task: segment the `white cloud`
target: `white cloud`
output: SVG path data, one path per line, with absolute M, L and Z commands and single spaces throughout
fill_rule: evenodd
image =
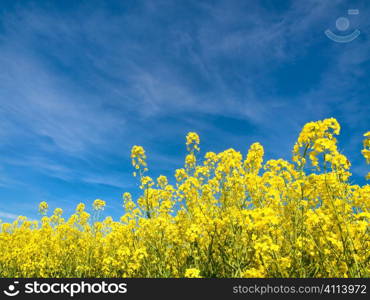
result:
M 0 218 L 3 218 L 9 220 L 7 221 L 12 221 L 18 218 L 18 215 L 15 214 L 2 211 L 0 211 Z

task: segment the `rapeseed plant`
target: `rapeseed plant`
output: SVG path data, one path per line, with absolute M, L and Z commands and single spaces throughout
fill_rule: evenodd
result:
M 141 146 L 133 146 L 131 154 L 132 163 L 142 192 L 136 202 L 129 193 L 123 193 L 123 216 L 115 222 L 110 216 L 101 221 L 99 217 L 106 204 L 102 199 L 94 200 L 92 216 L 87 212 L 84 203 L 78 204 L 74 214 L 65 220 L 62 209 L 58 208 L 48 216 L 48 204 L 43 202 L 38 206 L 42 217 L 40 221 L 32 221 L 20 215 L 13 223 L 2 223 L 0 234 L 0 277 L 370 277 L 370 237 L 369 233 L 370 209 L 370 188 L 368 184 L 361 186 L 350 183 L 350 162 L 338 149 L 336 137 L 340 131 L 339 124 L 334 118 L 305 124 L 293 149 L 292 161 L 277 159 L 264 162 L 264 148 L 258 143 L 252 144 L 246 156 L 231 148 L 220 153 L 208 152 L 200 159 L 200 138 L 195 132 L 189 133 L 186 138 L 187 154 L 184 167 L 175 171 L 175 185 L 164 176 L 153 179 L 147 175 L 146 153 Z M 370 132 L 366 132 L 362 154 L 370 164 Z

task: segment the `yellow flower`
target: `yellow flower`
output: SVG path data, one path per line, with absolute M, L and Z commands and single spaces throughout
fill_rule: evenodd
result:
M 190 268 L 186 269 L 185 273 L 185 277 L 188 278 L 201 278 L 199 269 L 193 268 Z
M 247 269 L 242 273 L 242 277 L 249 278 L 264 278 L 265 276 L 265 272 L 263 268 L 258 268 L 260 269 L 254 268 L 249 268 L 251 269 Z
M 81 203 L 79 203 L 76 208 L 76 212 L 81 214 L 85 209 L 85 204 Z
M 39 212 L 43 215 L 45 215 L 48 209 L 48 205 L 47 202 L 43 201 L 44 202 L 40 202 L 39 205 Z
M 103 210 L 106 204 L 106 202 L 100 199 L 96 199 L 93 204 L 94 211 L 95 210 Z
M 146 161 L 146 157 L 144 148 L 136 145 L 132 147 L 131 152 L 132 165 L 136 168 L 135 169 L 145 168 L 147 165 L 145 159 Z
M 200 139 L 197 133 L 193 132 L 189 132 L 186 137 L 186 142 L 187 150 L 190 151 L 194 150 L 198 151 L 200 150 L 199 147 Z

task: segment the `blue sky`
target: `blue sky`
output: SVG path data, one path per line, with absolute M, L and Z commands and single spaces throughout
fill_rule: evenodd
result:
M 202 151 L 220 151 L 232 147 L 245 154 L 252 142 L 259 141 L 265 146 L 266 158 L 290 158 L 293 145 L 301 128 L 306 122 L 331 117 L 337 118 L 341 125 L 340 147 L 353 164 L 353 181 L 362 185 L 368 169 L 360 153 L 363 133 L 370 130 L 370 42 L 370 1 L 307 0 L 303 1 L 103 1 L 5 1 L 0 3 L 0 219 L 9 221 L 19 214 L 37 219 L 37 206 L 40 201 L 47 201 L 52 209 L 60 206 L 68 215 L 80 201 L 90 205 L 96 197 L 107 201 L 106 213 L 118 217 L 122 212 L 121 193 L 137 191 L 137 181 L 133 178 L 129 155 L 132 144 L 142 145 L 146 149 L 151 176 L 163 174 L 171 177 L 175 169 L 183 166 L 185 134 L 190 130 L 200 134 Z M 326 37 L 324 32 L 327 28 L 339 35 L 347 34 L 357 28 L 361 31 L 361 35 L 350 43 L 337 43 Z M 336 20 L 342 16 L 348 17 L 351 26 L 344 32 L 337 31 Z M 359 9 L 360 15 L 347 15 L 347 9 Z

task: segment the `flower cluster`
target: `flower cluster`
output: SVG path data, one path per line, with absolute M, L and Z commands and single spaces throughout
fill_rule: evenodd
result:
M 292 161 L 273 159 L 264 162 L 264 148 L 258 143 L 252 144 L 245 155 L 231 148 L 219 153 L 209 152 L 200 158 L 199 137 L 196 133 L 189 133 L 186 139 L 187 154 L 184 167 L 175 171 L 173 181 L 162 175 L 154 179 L 144 174 L 147 170 L 145 150 L 139 146 L 133 146 L 131 156 L 132 162 L 138 176 L 140 191 L 138 198 L 134 200 L 129 192 L 123 194 L 123 215 L 116 221 L 109 217 L 101 220 L 100 215 L 105 205 L 104 200 L 96 199 L 93 205 L 94 213 L 91 217 L 82 203 L 77 206 L 75 213 L 65 219 L 62 210 L 57 208 L 51 215 L 47 215 L 48 204 L 44 202 L 40 203 L 41 221 L 32 221 L 22 216 L 13 222 L 0 224 L 0 277 L 192 277 L 370 277 L 370 185 L 366 184 L 362 186 L 350 183 L 350 162 L 338 149 L 336 137 L 340 131 L 339 123 L 332 118 L 306 124 L 294 145 Z M 368 164 L 370 161 L 370 131 L 366 135 L 362 152 Z

